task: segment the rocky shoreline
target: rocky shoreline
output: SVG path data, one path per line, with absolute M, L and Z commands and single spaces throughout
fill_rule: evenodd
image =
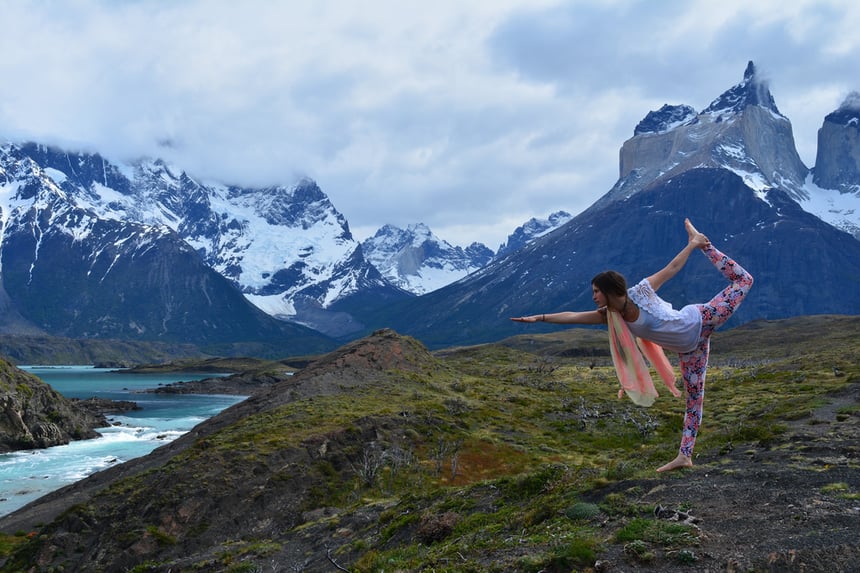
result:
M 251 396 L 280 382 L 287 379 L 293 375 L 292 371 L 285 369 L 281 371 L 270 371 L 265 373 L 255 372 L 248 372 L 219 377 L 213 377 L 200 380 L 188 381 L 181 381 L 142 391 L 146 393 L 175 394 L 199 394 L 218 395 Z
M 133 401 L 114 401 L 95 397 L 88 399 L 70 399 L 63 396 L 39 378 L 16 367 L 0 358 L 0 453 L 32 449 L 39 449 L 66 444 L 73 441 L 100 437 L 96 429 L 111 425 L 106 415 L 140 409 Z
M 135 401 L 111 400 L 94 396 L 86 399 L 64 397 L 39 378 L 20 369 L 0 357 L 0 453 L 31 449 L 38 449 L 67 444 L 71 441 L 96 438 L 100 436 L 96 429 L 111 426 L 107 416 L 141 409 Z M 292 375 L 292 367 L 279 363 L 274 367 L 266 361 L 249 360 L 244 362 L 233 360 L 231 364 L 217 362 L 209 366 L 211 372 L 222 371 L 230 367 L 247 366 L 260 368 L 265 365 L 264 371 L 255 370 L 192 381 L 182 381 L 142 391 L 140 393 L 229 395 L 238 396 L 250 396 Z M 190 371 L 205 371 L 206 363 L 192 362 L 184 367 Z M 161 369 L 176 369 L 178 365 L 161 365 Z M 145 374 L 155 367 L 137 367 Z
M 72 403 L 96 416 L 101 415 L 117 414 L 142 409 L 135 401 L 115 400 L 93 397 L 85 399 L 74 398 L 70 399 Z

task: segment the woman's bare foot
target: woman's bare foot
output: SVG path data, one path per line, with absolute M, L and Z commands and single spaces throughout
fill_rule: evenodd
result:
M 678 469 L 689 468 L 693 467 L 692 459 L 690 457 L 683 454 L 679 453 L 675 459 L 668 463 L 662 466 L 655 471 L 660 472 L 665 472 L 674 470 Z
M 702 248 L 706 246 L 710 243 L 709 239 L 703 234 L 696 229 L 687 217 L 685 220 L 685 227 L 689 238 L 689 242 L 698 248 Z

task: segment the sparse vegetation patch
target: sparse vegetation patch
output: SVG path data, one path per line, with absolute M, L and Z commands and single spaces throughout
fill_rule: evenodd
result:
M 269 378 L 263 393 L 230 410 L 231 420 L 213 420 L 196 428 L 197 435 L 110 481 L 77 505 L 38 525 L 19 527 L 0 538 L 1 571 L 69 569 L 82 562 L 101 570 L 176 571 L 472 571 L 476 572 L 609 571 L 631 567 L 659 571 L 720 570 L 758 571 L 789 560 L 815 572 L 815 563 L 857 563 L 855 506 L 858 498 L 857 441 L 860 436 L 860 320 L 853 321 L 855 336 L 829 340 L 821 328 L 803 345 L 795 335 L 789 354 L 765 328 L 753 329 L 733 351 L 732 338 L 743 335 L 729 330 L 713 347 L 730 351 L 714 354 L 694 468 L 657 476 L 653 470 L 677 452 L 683 402 L 664 395 L 648 410 L 618 399 L 614 372 L 591 353 L 577 352 L 577 332 L 547 341 L 552 357 L 523 350 L 542 347 L 541 338 L 431 353 L 408 338 L 382 332 L 273 383 Z

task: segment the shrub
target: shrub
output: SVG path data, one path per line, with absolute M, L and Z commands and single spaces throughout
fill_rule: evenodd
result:
M 460 520 L 460 515 L 454 512 L 446 512 L 441 514 L 429 514 L 422 517 L 419 526 L 417 534 L 421 542 L 427 544 L 431 544 L 444 539 L 450 535 Z
M 601 513 L 600 509 L 596 504 L 584 502 L 578 502 L 566 510 L 565 514 L 570 519 L 574 521 L 592 519 Z
M 171 546 L 176 544 L 177 542 L 176 538 L 162 531 L 158 527 L 154 526 L 147 526 L 147 533 L 155 539 L 159 545 L 164 546 Z
M 654 560 L 656 556 L 647 543 L 641 540 L 634 540 L 624 545 L 624 554 L 640 562 L 649 562 Z
M 575 538 L 566 543 L 555 548 L 552 553 L 546 556 L 526 558 L 522 563 L 521 569 L 529 573 L 548 572 L 567 572 L 575 570 L 579 567 L 592 565 L 595 560 L 594 542 L 590 539 L 580 538 Z

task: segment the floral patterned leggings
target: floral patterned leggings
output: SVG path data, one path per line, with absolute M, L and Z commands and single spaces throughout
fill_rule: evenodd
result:
M 686 408 L 680 449 L 680 453 L 691 457 L 702 418 L 703 411 L 704 389 L 709 353 L 710 336 L 716 328 L 726 322 L 748 293 L 753 283 L 753 277 L 737 263 L 711 245 L 702 250 L 715 266 L 731 283 L 707 303 L 697 305 L 702 315 L 702 329 L 697 348 L 691 352 L 680 354 L 680 367 L 686 391 Z

